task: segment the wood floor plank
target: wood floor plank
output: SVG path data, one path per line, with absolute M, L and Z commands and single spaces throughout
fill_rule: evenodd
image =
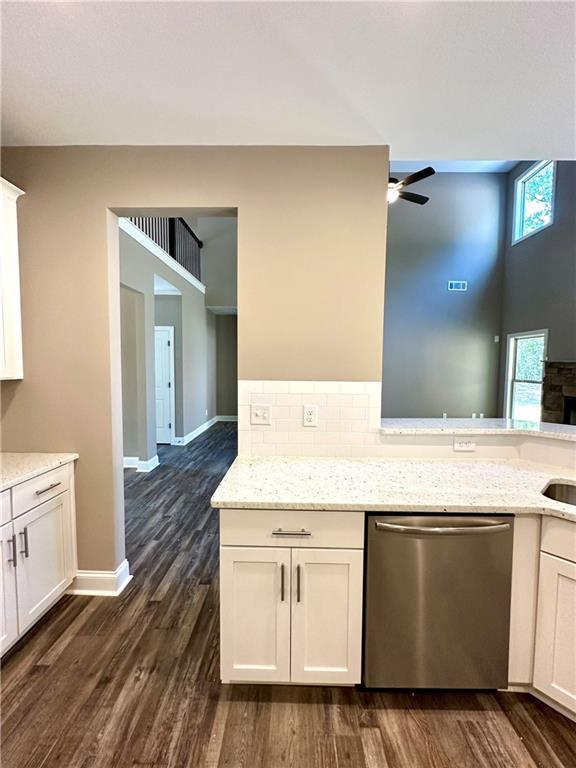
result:
M 219 680 L 219 602 L 217 514 L 209 508 L 210 497 L 236 453 L 236 425 L 222 422 L 185 447 L 159 447 L 161 465 L 149 474 L 125 471 L 127 555 L 134 578 L 119 598 L 65 597 L 2 662 L 1 747 L 2 768 L 310 768 L 576 768 L 576 725 L 528 695 L 508 693 L 369 691 L 352 688 L 220 685 Z

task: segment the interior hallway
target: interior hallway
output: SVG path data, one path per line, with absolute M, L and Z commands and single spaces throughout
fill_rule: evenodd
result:
M 220 422 L 186 447 L 160 447 L 162 465 L 149 474 L 126 471 L 126 514 L 127 554 L 134 578 L 119 599 L 66 596 L 32 631 L 24 644 L 5 660 L 2 671 L 2 764 L 4 768 L 181 768 L 278 768 L 286 765 L 301 768 L 509 768 L 573 768 L 576 764 L 576 725 L 528 695 L 454 692 L 364 692 L 356 689 L 284 686 L 220 686 L 218 663 L 218 548 L 217 513 L 209 508 L 209 498 L 236 454 L 236 424 Z

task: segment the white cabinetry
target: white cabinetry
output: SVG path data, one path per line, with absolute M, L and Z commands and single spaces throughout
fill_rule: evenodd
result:
M 0 527 L 1 582 L 0 587 L 0 654 L 15 642 L 18 636 L 18 614 L 16 588 L 17 549 L 13 526 L 11 522 Z
M 220 586 L 221 590 L 221 674 L 223 682 L 289 682 L 315 684 L 354 684 L 361 681 L 361 640 L 363 549 L 363 514 L 342 512 L 221 510 Z
M 292 592 L 291 681 L 301 683 L 351 684 L 359 682 L 361 675 L 362 598 L 363 552 L 359 550 L 333 549 L 292 549 L 292 571 L 297 582 Z
M 71 540 L 70 505 L 70 494 L 66 491 L 53 499 L 42 504 L 17 518 L 14 523 L 14 527 L 19 553 L 17 572 L 18 614 L 20 632 L 24 632 L 64 593 L 74 576 L 70 554 L 73 544 Z
M 17 218 L 17 199 L 24 192 L 5 180 L 0 178 L 0 380 L 23 378 L 22 336 L 21 321 Z
M 275 548 L 223 547 L 221 551 L 220 571 L 221 575 L 221 657 L 222 677 L 227 681 L 266 681 L 287 682 L 290 677 L 290 549 Z
M 61 596 L 72 582 L 76 574 L 76 551 L 74 505 L 74 469 L 72 463 L 18 484 L 9 490 L 9 508 L 12 520 L 0 527 L 2 581 L 0 615 L 0 653 L 4 652 L 36 622 Z M 4 507 L 8 504 L 4 490 L 2 500 Z
M 543 521 L 542 550 L 540 562 L 536 641 L 533 684 L 535 688 L 576 714 L 576 523 L 550 518 Z

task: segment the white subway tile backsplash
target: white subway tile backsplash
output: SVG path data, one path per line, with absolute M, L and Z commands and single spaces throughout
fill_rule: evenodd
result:
M 291 394 L 279 393 L 276 397 L 276 404 L 280 406 L 302 406 L 302 396 L 299 394 Z
M 252 393 L 250 396 L 250 403 L 253 404 L 267 405 L 271 405 L 275 404 L 275 398 L 276 396 L 272 393 L 263 393 L 260 392 L 256 393 Z
M 373 455 L 381 449 L 379 442 L 381 387 L 379 382 L 298 381 L 265 381 L 243 380 L 238 385 L 239 417 L 239 454 L 244 455 L 313 455 L 336 456 Z M 270 405 L 271 425 L 250 425 L 250 408 L 251 404 Z M 318 426 L 305 428 L 303 421 L 303 405 L 318 405 Z
M 286 419 L 290 417 L 290 406 L 283 406 L 273 405 L 271 408 L 271 418 L 273 423 L 277 419 Z

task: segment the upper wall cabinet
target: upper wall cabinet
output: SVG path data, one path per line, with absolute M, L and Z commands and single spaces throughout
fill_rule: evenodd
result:
M 0 177 L 0 196 L 1 200 L 0 227 L 0 379 L 23 379 L 22 335 L 21 320 L 17 217 L 17 199 L 24 192 Z

